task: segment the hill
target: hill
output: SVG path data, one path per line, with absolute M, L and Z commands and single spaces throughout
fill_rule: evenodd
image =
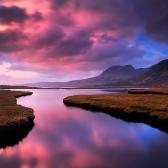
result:
M 151 66 L 148 71 L 141 75 L 135 78 L 134 81 L 132 79 L 132 83 L 133 81 L 136 85 L 143 86 L 158 86 L 163 87 L 168 86 L 168 59 L 167 59 L 165 60 L 164 60 L 155 65 Z
M 168 85 L 168 59 L 166 59 L 148 68 L 144 68 L 136 69 L 131 65 L 127 65 L 121 66 L 119 65 L 110 67 L 104 71 L 99 75 L 95 77 L 80 80 L 76 80 L 67 82 L 44 82 L 36 83 L 26 84 L 26 86 L 33 87 L 83 87 L 110 86 L 132 86 L 145 87 L 149 86 L 149 87 L 153 86 L 162 87 L 167 87 Z

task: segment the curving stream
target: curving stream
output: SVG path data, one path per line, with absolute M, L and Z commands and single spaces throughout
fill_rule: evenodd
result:
M 0 150 L 0 168 L 78 168 L 151 168 L 168 168 L 168 134 L 144 124 L 138 123 L 129 123 L 112 117 L 103 113 L 97 113 L 84 110 L 77 108 L 70 108 L 65 106 L 62 101 L 63 98 L 70 95 L 81 94 L 94 94 L 108 92 L 101 90 L 52 90 L 29 90 L 35 93 L 31 96 L 23 97 L 18 99 L 18 103 L 25 106 L 33 108 L 35 113 L 35 126 L 25 139 L 17 145 Z

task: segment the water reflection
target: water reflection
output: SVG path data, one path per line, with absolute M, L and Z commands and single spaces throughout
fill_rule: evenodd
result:
M 27 138 L 23 142 L 23 143 L 11 148 L 5 150 L 1 150 L 0 157 L 0 167 L 25 168 L 70 168 L 112 168 L 110 167 L 119 168 L 146 168 L 150 167 L 155 168 L 167 168 L 168 164 L 167 156 L 168 154 L 168 135 L 158 130 L 144 124 L 128 123 L 118 119 L 115 119 L 103 113 L 95 113 L 75 108 L 69 108 L 64 106 L 62 102 L 62 98 L 69 95 L 78 94 L 87 94 L 92 92 L 97 93 L 102 91 L 95 90 L 91 91 L 85 90 L 81 91 L 73 90 L 35 90 L 33 96 L 21 98 L 18 102 L 23 105 L 32 107 L 36 114 L 35 121 L 36 125 Z
M 13 146 L 17 144 L 22 141 L 26 136 L 27 138 L 28 133 L 32 130 L 34 126 L 34 122 L 32 121 L 25 125 L 21 125 L 23 126 L 19 128 L 15 130 L 16 129 L 12 130 L 9 130 L 5 131 L 1 130 L 0 133 L 1 137 L 0 135 L 0 148 L 1 148 L 5 149 L 6 147 Z

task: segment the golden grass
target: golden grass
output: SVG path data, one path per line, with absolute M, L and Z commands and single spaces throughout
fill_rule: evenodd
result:
M 64 98 L 63 102 L 68 106 L 75 106 L 90 110 L 96 111 L 100 111 L 105 112 L 113 116 L 130 121 L 141 122 L 147 123 L 153 126 L 164 129 L 165 126 L 168 132 L 168 95 L 150 94 L 102 94 L 100 95 L 85 95 L 69 96 L 71 97 Z
M 3 131 L 7 129 L 13 129 L 17 127 L 19 127 L 23 124 L 27 123 L 34 120 L 34 117 L 33 110 L 29 108 L 21 106 L 22 105 L 17 105 L 17 103 L 16 98 L 19 97 L 33 94 L 30 92 L 15 91 L 5 90 L 0 90 L 0 131 Z

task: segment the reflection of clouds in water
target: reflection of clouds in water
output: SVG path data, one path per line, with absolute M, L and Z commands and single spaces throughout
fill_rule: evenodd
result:
M 42 91 L 43 95 L 40 95 L 40 90 L 38 94 L 33 95 L 31 101 L 28 97 L 20 100 L 20 102 L 25 101 L 25 104 L 29 100 L 29 105 L 32 104 L 36 114 L 36 125 L 28 138 L 23 143 L 23 144 L 5 152 L 1 152 L 0 159 L 4 161 L 0 163 L 8 166 L 1 166 L 10 168 L 10 163 L 13 168 L 17 167 L 26 168 L 51 168 L 55 167 L 90 168 L 102 168 L 106 167 L 123 168 L 127 167 L 134 168 L 160 167 L 164 168 L 164 166 L 168 164 L 166 157 L 168 153 L 168 144 L 167 146 L 168 135 L 143 124 L 127 123 L 121 120 L 115 119 L 107 115 L 100 113 L 93 113 L 75 108 L 68 108 L 62 105 L 62 99 L 67 93 L 72 94 L 72 91 L 66 91 L 61 94 L 62 98 L 58 93 L 62 92 Z
M 13 156 L 9 158 L 7 158 L 4 156 L 0 156 L 0 167 L 5 168 L 14 168 L 14 166 L 19 168 L 20 166 L 21 168 L 22 162 L 19 157 L 19 155 L 17 156 Z M 10 158 L 10 162 L 9 160 Z

